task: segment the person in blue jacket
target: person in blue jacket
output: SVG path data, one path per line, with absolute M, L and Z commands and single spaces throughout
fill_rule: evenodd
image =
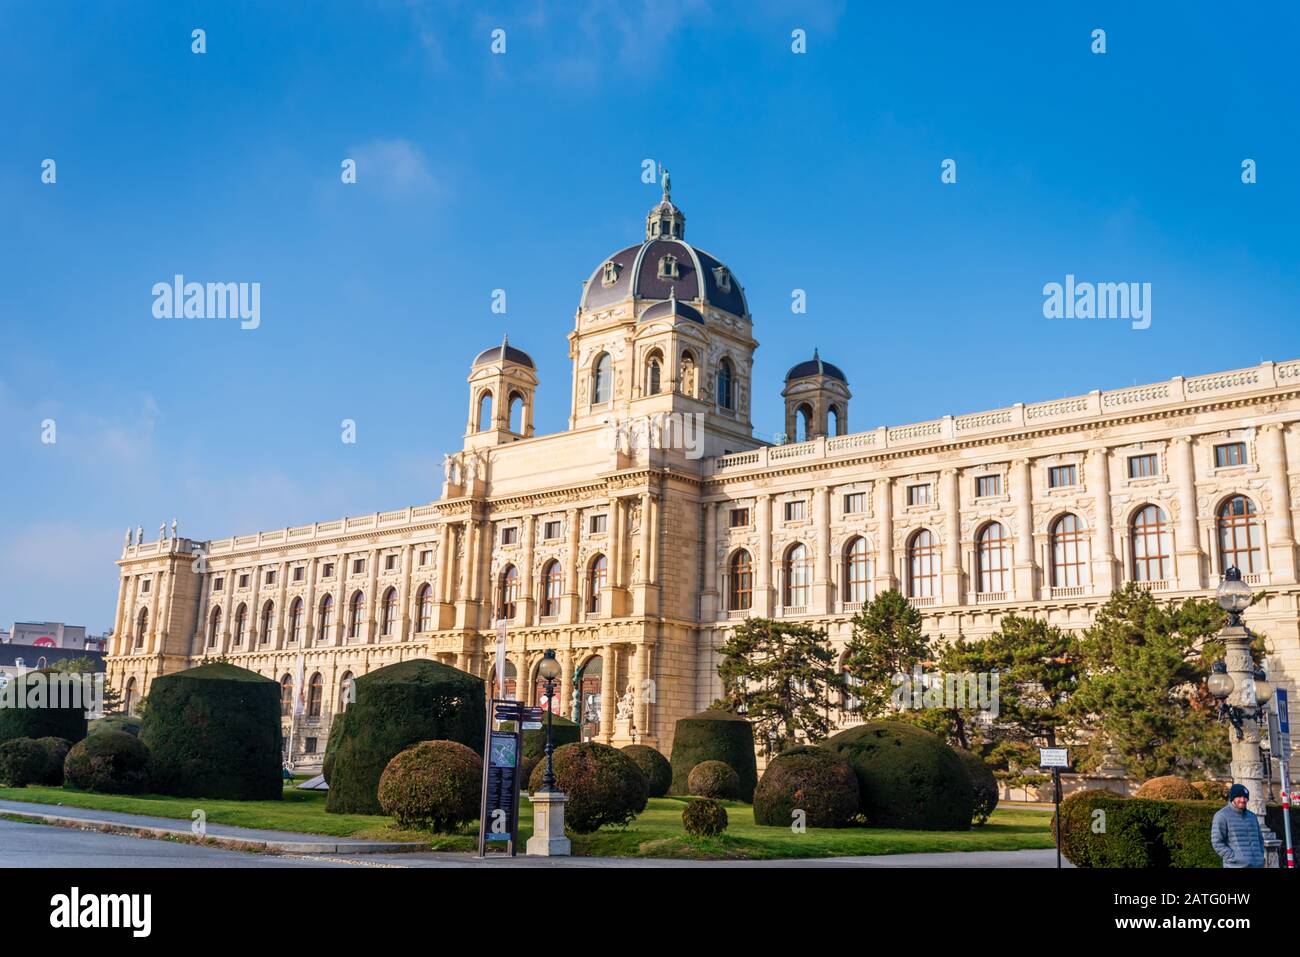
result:
M 1214 849 L 1221 857 L 1225 868 L 1244 868 L 1263 867 L 1265 862 L 1264 845 L 1258 817 L 1247 808 L 1249 792 L 1243 785 L 1234 783 L 1229 790 L 1228 801 L 1213 817 L 1211 828 L 1211 842 Z

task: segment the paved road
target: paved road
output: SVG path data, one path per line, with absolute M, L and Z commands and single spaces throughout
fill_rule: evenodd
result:
M 267 855 L 44 825 L 0 820 L 0 867 L 140 868 L 145 867 L 331 867 L 410 868 L 522 867 L 537 868 L 573 867 L 592 868 L 623 866 L 641 868 L 720 866 L 716 862 L 594 858 L 497 858 L 480 861 L 466 854 L 424 853 L 335 855 Z M 1054 867 L 1054 850 L 1031 851 L 912 854 L 791 861 L 746 861 L 725 863 L 730 867 L 956 867 L 973 868 L 1006 867 Z

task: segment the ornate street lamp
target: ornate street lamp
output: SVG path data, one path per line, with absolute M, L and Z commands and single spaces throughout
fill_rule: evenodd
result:
M 553 750 L 552 729 L 554 682 L 561 674 L 561 667 L 556 658 L 554 650 L 546 650 L 539 666 L 539 675 L 545 682 L 547 705 L 547 718 L 545 751 L 546 765 L 541 790 L 547 792 L 553 791 L 555 783 L 552 758 Z

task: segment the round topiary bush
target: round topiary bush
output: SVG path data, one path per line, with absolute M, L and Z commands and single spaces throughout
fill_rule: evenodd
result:
M 997 806 L 999 799 L 999 788 L 997 779 L 992 769 L 980 755 L 962 748 L 954 748 L 955 752 L 965 768 L 970 779 L 975 798 L 972 823 L 984 824 Z
M 874 721 L 836 734 L 823 743 L 823 747 L 847 760 L 858 778 L 860 807 L 869 826 L 933 830 L 967 830 L 971 825 L 976 797 L 968 773 L 955 752 L 936 735 L 906 723 L 894 721 Z
M 436 832 L 451 832 L 479 817 L 483 762 L 476 752 L 460 743 L 448 741 L 426 741 L 404 750 L 390 761 L 380 778 L 377 795 L 382 809 L 404 827 L 427 828 Z
M 1222 802 L 1226 802 L 1229 786 L 1229 782 L 1210 780 L 1193 781 L 1192 784 L 1202 799 Z
M 47 767 L 47 751 L 32 738 L 21 737 L 10 739 L 0 744 L 0 786 L 18 788 L 41 783 Z
M 280 684 L 248 670 L 220 661 L 155 678 L 150 686 L 149 702 L 138 736 L 150 751 L 150 786 L 158 794 L 238 800 L 279 800 L 282 795 L 282 751 L 280 715 Z
M 697 764 L 688 775 L 688 790 L 691 795 L 700 797 L 727 800 L 737 800 L 739 791 L 739 778 L 734 769 L 722 761 L 710 760 Z
M 725 807 L 717 801 L 709 798 L 700 798 L 687 803 L 682 813 L 683 825 L 688 834 L 701 837 L 713 837 L 721 834 L 728 827 L 728 817 Z
M 87 720 L 84 713 L 91 703 L 72 683 L 92 676 L 63 674 L 46 669 L 26 672 L 10 679 L 0 697 L 5 703 L 0 709 L 0 742 L 22 737 L 34 739 L 51 736 L 74 742 L 79 741 L 87 735 Z M 74 700 L 71 693 L 75 690 L 81 701 Z M 55 703 L 70 705 L 66 707 L 54 707 Z
M 71 743 L 64 739 L 55 737 L 45 737 L 37 739 L 36 743 L 42 747 L 46 760 L 45 767 L 39 783 L 50 786 L 62 786 L 64 777 L 64 764 L 68 753 L 71 747 Z
M 604 825 L 625 826 L 645 809 L 647 801 L 647 781 L 636 762 L 619 750 L 604 744 L 588 742 L 565 745 L 553 752 L 553 762 L 557 788 L 566 794 L 565 829 L 577 834 L 591 833 Z M 541 786 L 546 764 L 542 761 L 533 770 L 530 781 L 530 790 L 536 792 Z
M 93 734 L 109 730 L 116 730 L 138 735 L 142 721 L 141 717 L 135 715 L 113 714 L 88 721 L 88 734 Z
M 432 740 L 455 741 L 482 755 L 485 727 L 485 682 L 481 678 L 429 659 L 410 659 L 357 677 L 354 682 L 355 700 L 347 707 L 346 720 L 336 736 L 331 731 L 327 812 L 381 814 L 378 792 L 379 779 L 390 761 L 401 751 L 419 742 Z
M 706 760 L 719 760 L 731 766 L 739 777 L 739 800 L 750 802 L 757 783 L 757 769 L 752 728 L 748 720 L 738 715 L 720 710 L 707 710 L 676 721 L 671 757 L 672 779 L 670 794 L 689 794 L 689 774 L 696 765 Z
M 1134 796 L 1138 798 L 1161 800 L 1199 800 L 1203 797 L 1193 784 L 1185 779 L 1171 775 L 1154 777 L 1141 785 Z
M 794 820 L 796 811 L 803 811 L 803 822 L 809 827 L 840 828 L 848 826 L 859 813 L 859 788 L 855 772 L 844 759 L 818 746 L 798 746 L 782 752 L 769 763 L 754 793 L 753 808 L 755 823 L 766 826 L 789 827 Z
M 70 749 L 64 766 L 64 783 L 66 787 L 105 793 L 131 794 L 144 791 L 148 782 L 149 750 L 139 738 L 126 732 L 108 731 L 84 738 Z
M 645 745 L 627 745 L 621 750 L 634 760 L 648 780 L 648 796 L 652 798 L 662 797 L 668 793 L 672 779 L 672 768 L 667 758 L 655 748 Z

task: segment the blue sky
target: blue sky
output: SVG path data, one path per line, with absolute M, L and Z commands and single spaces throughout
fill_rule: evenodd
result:
M 179 519 L 182 534 L 203 539 L 422 503 L 437 496 L 442 452 L 458 448 L 466 414 L 468 360 L 506 331 L 540 366 L 539 431 L 565 427 L 570 376 L 566 345 L 581 282 L 608 253 L 638 239 L 658 191 L 639 178 L 647 157 L 669 167 L 690 240 L 726 261 L 747 289 L 757 340 L 754 424 L 768 438 L 781 428 L 781 377 L 816 346 L 850 376 L 853 430 L 1295 357 L 1298 252 L 1296 12 L 1262 5 L 1241 13 L 1209 4 L 1011 4 L 996 12 L 970 4 L 632 2 L 472 4 L 382 0 L 366 3 L 166 3 L 4 4 L 0 17 L 0 621 L 49 619 L 109 628 L 124 529 Z M 1082 280 L 1152 283 L 1152 325 L 1043 318 L 1042 287 L 1070 273 Z M 195 280 L 261 282 L 261 324 L 153 318 L 151 286 L 178 273 Z M 357 159 L 358 183 L 340 183 L 340 162 Z M 793 288 L 807 290 L 807 314 L 790 313 Z M 507 315 L 490 312 L 494 288 L 507 290 Z M 1241 184 L 1244 158 L 1257 160 L 1258 183 Z M 357 443 L 339 441 L 342 419 L 357 421 Z M 940 163 L 957 161 L 957 184 L 940 183 Z M 192 29 L 206 30 L 207 53 L 191 53 Z M 807 53 L 790 52 L 793 29 L 807 31 Z M 506 30 L 506 54 L 490 52 L 493 29 Z M 1093 29 L 1106 30 L 1106 54 L 1090 52 Z M 57 161 L 57 183 L 40 182 L 44 159 Z M 41 443 L 44 419 L 56 420 L 57 442 Z

